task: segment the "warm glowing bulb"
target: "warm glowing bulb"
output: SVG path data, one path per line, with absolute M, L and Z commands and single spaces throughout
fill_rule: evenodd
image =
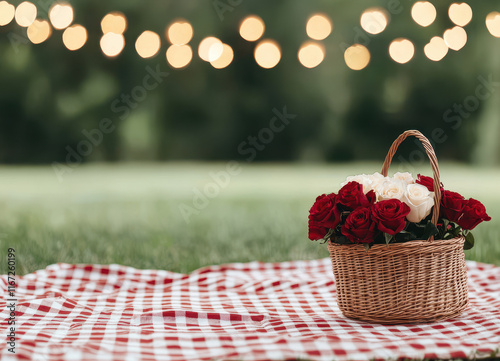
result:
M 254 16 L 249 16 L 244 19 L 241 23 L 239 32 L 242 38 L 248 41 L 255 41 L 261 38 L 264 33 L 265 29 L 265 25 L 263 21 L 260 17 L 253 15 Z
M 101 27 L 103 34 L 111 33 L 120 34 L 124 33 L 127 27 L 127 22 L 126 18 L 124 14 L 120 12 L 112 12 L 105 15 L 101 21 Z
M 137 39 L 135 45 L 136 50 L 139 55 L 143 58 L 149 58 L 155 56 L 158 52 L 160 48 L 161 42 L 160 37 L 157 33 L 150 31 L 144 31 Z
M 223 51 L 223 46 L 222 42 L 218 39 L 214 37 L 206 37 L 200 42 L 198 50 L 199 55 L 201 59 L 208 62 L 212 62 L 217 60 L 221 55 Z
M 279 45 L 275 41 L 271 40 L 264 40 L 259 42 L 255 49 L 254 54 L 255 59 L 258 65 L 266 69 L 272 68 L 278 64 L 281 58 L 281 51 Z
M 417 1 L 412 7 L 411 11 L 411 15 L 413 19 L 417 24 L 421 26 L 426 27 L 433 23 L 436 18 L 437 13 L 435 8 L 433 4 L 427 1 Z
M 324 47 L 320 44 L 313 42 L 306 42 L 300 47 L 298 54 L 298 58 L 300 62 L 304 67 L 309 68 L 313 68 L 319 65 L 323 61 L 325 56 L 325 52 Z
M 171 67 L 176 68 L 183 68 L 187 66 L 190 62 L 192 60 L 193 54 L 191 47 L 188 45 L 172 45 L 167 49 L 166 56 L 167 60 Z
M 424 52 L 427 57 L 428 58 L 433 61 L 439 61 L 445 57 L 448 52 L 448 47 L 445 42 L 443 38 L 437 36 L 432 38 L 428 44 L 424 46 Z
M 360 70 L 364 68 L 369 64 L 370 58 L 370 53 L 368 49 L 364 46 L 359 44 L 355 44 L 346 49 L 344 55 L 344 59 L 346 64 L 350 69 L 355 70 Z
M 486 25 L 487 28 L 491 35 L 495 37 L 500 38 L 500 12 L 495 11 L 488 14 L 485 21 Z
M 315 40 L 322 40 L 329 36 L 332 30 L 332 23 L 330 19 L 326 15 L 322 14 L 315 14 L 309 18 L 307 22 L 306 29 L 307 35 L 311 38 Z
M 385 10 L 380 8 L 370 8 L 365 10 L 361 16 L 360 21 L 361 26 L 367 33 L 374 34 L 378 34 L 385 30 L 388 23 L 388 18 L 387 14 Z
M 444 40 L 447 46 L 451 49 L 457 51 L 464 47 L 467 41 L 467 32 L 462 28 L 457 26 L 453 28 L 446 30 L 443 35 Z
M 32 3 L 27 1 L 25 1 L 18 5 L 15 11 L 15 19 L 18 25 L 22 27 L 27 27 L 32 24 L 35 20 L 37 15 L 37 10 L 36 6 Z
M 15 13 L 15 7 L 6 1 L 0 1 L 0 26 L 3 26 L 8 24 L 13 20 Z
M 217 69 L 221 69 L 227 67 L 232 61 L 234 57 L 234 54 L 232 49 L 229 45 L 225 44 L 223 44 L 223 50 L 221 55 L 220 56 L 217 60 L 211 62 L 212 66 Z
M 167 29 L 166 35 L 171 44 L 176 45 L 184 45 L 190 42 L 193 36 L 193 29 L 190 23 L 185 20 L 178 20 L 169 26 Z
M 65 29 L 62 36 L 64 44 L 68 50 L 73 51 L 77 50 L 83 47 L 86 42 L 88 37 L 86 28 L 80 25 L 76 24 Z
M 108 32 L 103 35 L 100 41 L 100 45 L 103 52 L 106 56 L 110 57 L 114 57 L 120 54 L 123 49 L 125 45 L 125 40 L 123 35 L 112 32 Z
M 52 33 L 51 27 L 48 21 L 39 19 L 36 19 L 27 29 L 27 35 L 30 41 L 34 44 L 39 44 L 43 42 L 49 38 Z
M 466 3 L 454 3 L 450 5 L 448 13 L 450 20 L 457 25 L 462 27 L 466 25 L 471 21 L 473 14 L 471 7 Z
M 389 47 L 389 53 L 391 58 L 395 61 L 402 64 L 409 62 L 413 58 L 415 50 L 413 43 L 407 39 L 399 38 L 392 41 Z
M 58 2 L 51 6 L 49 13 L 49 18 L 54 28 L 59 30 L 67 28 L 73 21 L 74 15 L 73 8 L 69 3 L 63 2 Z

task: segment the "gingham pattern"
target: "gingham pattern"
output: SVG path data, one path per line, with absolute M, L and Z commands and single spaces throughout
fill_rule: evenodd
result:
M 314 360 L 368 360 L 372 359 L 485 357 L 500 346 L 500 267 L 468 261 L 471 306 L 461 318 L 433 324 L 386 326 L 357 322 L 344 318 L 335 304 L 335 289 L 330 259 L 271 264 L 265 263 L 232 264 L 202 268 L 188 275 L 162 271 L 142 270 L 116 265 L 107 266 L 58 264 L 17 279 L 17 339 L 15 356 L 9 353 L 3 340 L 0 347 L 2 359 L 67 360 L 268 360 L 304 358 Z M 4 298 L 0 304 L 2 320 L 8 317 Z M 7 277 L 3 276 L 0 284 L 5 295 Z M 7 323 L 3 320 L 1 330 L 5 334 Z

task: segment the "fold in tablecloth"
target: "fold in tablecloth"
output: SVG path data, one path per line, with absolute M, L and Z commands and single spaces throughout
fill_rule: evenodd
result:
M 342 316 L 335 302 L 336 292 L 329 259 L 279 263 L 263 263 L 231 264 L 202 268 L 188 275 L 156 270 L 140 270 L 118 265 L 81 265 L 57 264 L 17 279 L 15 310 L 15 353 L 9 352 L 8 336 L 0 347 L 2 359 L 71 360 L 277 360 L 302 358 L 313 360 L 368 360 L 373 359 L 486 357 L 496 350 L 500 352 L 500 267 L 468 261 L 469 282 L 471 307 L 460 318 L 430 324 L 386 326 L 353 321 Z M 5 297 L 0 301 L 1 333 L 8 334 L 12 326 L 7 323 L 10 314 L 7 287 L 7 276 L 1 276 L 0 287 Z

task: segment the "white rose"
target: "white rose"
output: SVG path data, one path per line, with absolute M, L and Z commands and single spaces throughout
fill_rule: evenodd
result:
M 375 192 L 377 193 L 377 197 L 378 201 L 386 200 L 391 199 L 396 199 L 401 200 L 405 193 L 407 184 L 399 180 L 386 179 L 378 184 L 375 188 Z
M 413 178 L 411 173 L 407 172 L 402 173 L 400 172 L 396 172 L 392 178 L 396 180 L 400 180 L 406 183 L 407 184 L 411 184 L 415 183 L 415 180 Z
M 360 174 L 362 175 L 351 176 L 347 177 L 345 182 L 341 183 L 341 187 L 342 187 L 348 183 L 353 181 L 358 183 L 362 185 L 363 187 L 363 191 L 365 194 L 372 190 L 372 183 L 369 175 L 364 174 Z
M 408 185 L 402 201 L 408 205 L 411 210 L 407 217 L 408 221 L 417 223 L 419 222 L 429 215 L 432 208 L 434 204 L 434 193 L 429 191 L 425 186 L 418 184 L 411 184 Z
M 388 178 L 377 172 L 376 172 L 373 174 L 368 176 L 371 181 L 372 189 L 375 189 L 381 183 Z

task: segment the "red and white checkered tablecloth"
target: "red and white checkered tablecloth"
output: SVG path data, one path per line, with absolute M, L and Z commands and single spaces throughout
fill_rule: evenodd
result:
M 9 353 L 4 335 L 0 347 L 2 360 L 213 360 L 279 360 L 301 358 L 316 360 L 367 360 L 374 359 L 487 357 L 492 351 L 500 349 L 500 267 L 468 261 L 471 306 L 461 318 L 430 324 L 387 326 L 353 321 L 343 317 L 336 305 L 335 285 L 329 259 L 279 263 L 263 263 L 231 264 L 202 268 L 188 275 L 156 270 L 140 270 L 118 265 L 81 265 L 57 264 L 17 279 L 16 296 L 16 354 Z M 8 305 L 5 296 L 1 302 L 1 335 L 7 334 Z M 7 276 L 2 276 L 0 284 L 3 294 L 7 296 Z

